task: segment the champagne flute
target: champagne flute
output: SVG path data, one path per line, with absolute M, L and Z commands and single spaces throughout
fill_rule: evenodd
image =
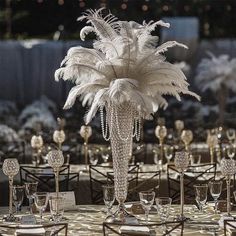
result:
M 151 208 L 154 202 L 155 196 L 155 192 L 151 191 L 152 192 L 148 191 L 141 191 L 143 192 L 139 192 L 139 194 L 140 202 L 145 212 L 145 220 L 147 224 L 148 222 L 148 216 Z
M 222 189 L 222 181 L 218 180 L 219 181 L 215 180 L 217 181 L 210 181 L 209 183 L 209 187 L 212 198 L 213 197 L 215 205 L 215 214 L 217 214 L 217 212 L 218 198 L 220 197 Z
M 13 203 L 15 207 L 16 211 L 16 215 L 19 212 L 24 199 L 25 186 L 13 185 L 13 190 L 12 188 L 13 194 L 12 192 L 13 196 Z
M 112 214 L 111 210 L 115 200 L 115 190 L 113 185 L 104 185 L 102 186 L 103 190 L 103 196 L 104 204 L 106 205 L 107 209 L 107 217 L 111 216 Z
M 33 193 L 35 194 L 33 195 L 36 207 L 39 211 L 40 215 L 40 223 L 42 223 L 43 212 L 44 212 L 47 206 L 48 202 L 48 193 L 44 192 L 35 192 L 37 193 Z
M 198 205 L 200 212 L 203 212 L 203 206 L 206 204 L 207 198 L 208 185 L 206 184 L 197 184 L 199 185 L 194 185 L 195 193 L 195 199 Z
M 38 182 L 28 182 L 26 183 L 25 184 L 25 189 L 26 195 L 29 201 L 30 214 L 33 214 L 32 206 L 33 204 L 34 198 L 33 196 L 37 191 Z

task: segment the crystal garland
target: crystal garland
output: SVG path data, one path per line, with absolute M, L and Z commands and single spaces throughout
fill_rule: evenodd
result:
M 104 115 L 104 107 L 106 110 L 105 106 L 101 106 L 100 109 L 101 126 L 103 138 L 107 141 L 109 141 L 111 137 L 112 129 L 114 123 L 113 122 L 113 115 L 115 115 L 115 124 L 117 131 L 121 140 L 126 141 L 129 139 L 129 136 L 125 137 L 122 137 L 121 132 L 119 126 L 117 110 L 116 110 L 113 109 L 113 105 L 110 105 L 110 120 L 111 124 L 109 129 L 108 121 L 108 117 L 105 118 Z M 134 119 L 133 132 L 132 137 L 135 137 L 137 141 L 139 141 L 141 136 L 141 116 L 140 112 L 134 112 L 136 113 L 136 117 L 134 117 Z M 113 112 L 115 111 L 115 114 Z

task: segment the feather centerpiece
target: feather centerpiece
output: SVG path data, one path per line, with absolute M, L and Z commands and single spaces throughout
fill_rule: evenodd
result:
M 160 20 L 156 22 L 152 21 L 148 23 L 139 24 L 133 21 L 119 21 L 115 16 L 109 14 L 103 18 L 101 9 L 93 11 L 89 10 L 77 20 L 85 20 L 92 26 L 85 26 L 81 31 L 81 38 L 83 41 L 89 32 L 93 32 L 97 35 L 97 39 L 93 44 L 93 49 L 81 47 L 74 47 L 70 49 L 62 63 L 62 67 L 55 71 L 55 76 L 56 80 L 61 78 L 65 80 L 71 80 L 76 84 L 71 90 L 64 107 L 66 109 L 72 107 L 77 97 L 80 97 L 83 105 L 89 105 L 90 109 L 85 118 L 86 123 L 89 123 L 96 113 L 99 108 L 111 103 L 118 105 L 126 102 L 130 102 L 135 110 L 138 111 L 142 118 L 149 118 L 151 113 L 155 112 L 160 107 L 166 108 L 168 104 L 164 96 L 169 95 L 173 96 L 180 100 L 180 94 L 188 94 L 193 96 L 199 100 L 199 96 L 189 90 L 187 80 L 181 69 L 174 65 L 165 61 L 163 54 L 169 48 L 175 46 L 186 48 L 186 46 L 175 41 L 169 41 L 158 46 L 158 37 L 150 34 L 158 26 L 169 27 L 170 25 Z
M 230 59 L 229 55 L 221 55 L 217 57 L 211 52 L 207 52 L 210 58 L 203 58 L 200 62 L 197 68 L 197 72 L 195 78 L 196 84 L 202 92 L 210 90 L 216 94 L 217 91 L 217 96 L 219 108 L 219 120 L 220 125 L 223 125 L 225 117 L 226 104 L 227 100 L 228 92 L 230 90 L 236 93 L 236 75 L 235 77 L 236 69 L 236 58 Z
M 130 216 L 126 210 L 124 205 L 128 192 L 128 161 L 132 154 L 132 142 L 134 135 L 139 141 L 141 130 L 141 118 L 147 118 L 160 107 L 167 107 L 167 102 L 164 95 L 173 95 L 180 101 L 180 94 L 188 94 L 200 99 L 196 94 L 188 90 L 189 85 L 183 72 L 177 67 L 165 61 L 165 57 L 161 54 L 169 48 L 175 46 L 186 48 L 186 46 L 171 40 L 157 47 L 158 37 L 150 35 L 157 26 L 169 27 L 169 24 L 162 21 L 143 23 L 142 25 L 132 21 L 120 21 L 114 16 L 111 13 L 104 17 L 102 15 L 102 9 L 95 11 L 89 10 L 78 20 L 85 20 L 92 25 L 87 26 L 81 30 L 81 40 L 90 32 L 95 32 L 97 39 L 93 44 L 93 49 L 78 47 L 71 48 L 62 63 L 63 67 L 59 69 L 55 72 L 56 79 L 72 80 L 76 84 L 71 90 L 65 104 L 64 108 L 71 108 L 79 95 L 83 105 L 88 105 L 91 107 L 85 117 L 86 123 L 89 123 L 96 113 L 100 108 L 102 132 L 104 139 L 111 142 L 112 155 L 114 174 L 115 195 L 119 204 L 117 212 L 108 220 L 118 222 L 125 222 Z M 106 113 L 106 118 L 103 111 L 105 107 Z
M 229 55 L 221 55 L 217 57 L 212 53 L 208 51 L 209 58 L 203 58 L 199 64 L 197 68 L 197 70 L 196 81 L 198 86 L 203 92 L 209 89 L 210 90 L 214 92 L 216 92 L 220 90 L 222 86 L 222 85 L 235 92 L 236 92 L 236 78 L 235 74 L 236 70 L 236 58 L 231 59 L 230 60 Z

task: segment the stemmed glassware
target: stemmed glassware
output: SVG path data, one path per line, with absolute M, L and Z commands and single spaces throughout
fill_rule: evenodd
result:
M 36 206 L 39 211 L 40 215 L 40 223 L 42 223 L 43 212 L 44 212 L 47 206 L 48 202 L 48 193 L 44 192 L 37 192 L 34 194 L 34 198 L 35 204 Z
M 189 146 L 193 139 L 193 134 L 191 130 L 183 130 L 181 134 L 181 139 L 184 143 L 185 144 L 185 148 L 186 152 L 189 152 Z
M 233 143 L 236 137 L 236 134 L 235 129 L 229 128 L 231 129 L 227 129 L 226 131 L 226 135 L 230 143 Z
M 62 219 L 64 212 L 64 206 L 65 198 L 61 196 L 53 196 L 49 198 L 49 203 L 51 215 L 54 222 L 56 223 L 60 222 L 61 218 Z
M 102 186 L 103 190 L 103 196 L 104 204 L 106 205 L 107 209 L 107 217 L 113 216 L 112 215 L 112 214 L 111 210 L 115 200 L 115 190 L 113 185 L 104 185 Z
M 89 160 L 92 165 L 97 165 L 98 161 L 98 157 L 96 153 L 95 154 L 92 150 L 88 150 Z
M 180 173 L 180 188 L 181 206 L 181 210 L 180 214 L 179 219 L 182 220 L 186 219 L 183 212 L 184 212 L 184 172 L 187 168 L 189 165 L 189 160 L 188 153 L 186 152 L 176 152 L 175 154 L 175 158 L 174 163 L 175 161 L 175 166 Z
M 166 222 L 168 218 L 170 213 L 170 209 L 172 201 L 172 199 L 168 197 L 160 197 L 155 199 L 157 208 L 157 211 L 160 217 L 161 222 L 164 223 Z M 167 232 L 166 231 L 166 226 L 164 226 L 163 229 L 163 233 Z
M 25 186 L 14 185 L 13 188 L 13 203 L 15 207 L 16 211 L 16 215 L 20 210 L 20 208 L 22 204 L 23 203 L 25 190 Z
M 19 164 L 17 159 L 13 158 L 9 158 L 4 160 L 2 168 L 3 172 L 7 177 L 8 175 L 9 181 L 9 214 L 10 215 L 6 216 L 5 220 L 10 222 L 14 222 L 16 219 L 13 214 L 12 207 L 12 196 L 13 180 L 14 176 L 19 172 Z
M 222 159 L 221 162 L 221 171 L 222 175 L 226 178 L 227 190 L 227 215 L 230 216 L 231 209 L 230 194 L 230 185 L 231 177 L 235 174 L 236 170 L 236 165 L 234 160 L 232 159 Z
M 34 214 L 33 213 L 32 207 L 34 199 L 34 194 L 37 192 L 38 182 L 28 182 L 26 183 L 25 184 L 25 189 L 26 195 L 29 201 L 30 214 Z
M 164 147 L 164 153 L 167 160 L 167 164 L 169 164 L 171 159 L 172 159 L 174 152 L 174 148 L 172 146 L 166 145 Z
M 206 184 L 197 184 L 199 185 L 194 185 L 195 193 L 195 199 L 198 205 L 200 212 L 203 212 L 203 207 L 206 203 L 207 199 L 208 185 Z
M 210 181 L 209 184 L 209 189 L 212 197 L 213 197 L 215 205 L 215 214 L 217 214 L 217 212 L 218 198 L 220 197 L 222 189 L 222 181 L 218 180 L 219 181 L 215 180 L 217 181 Z
M 231 160 L 235 155 L 235 145 L 234 144 L 230 144 L 226 146 L 226 151 L 227 155 Z
M 148 191 L 142 191 L 144 192 L 139 192 L 139 194 L 140 202 L 145 212 L 145 220 L 147 224 L 148 222 L 148 216 L 151 208 L 154 202 L 155 196 L 155 192 L 151 191 L 152 192 Z

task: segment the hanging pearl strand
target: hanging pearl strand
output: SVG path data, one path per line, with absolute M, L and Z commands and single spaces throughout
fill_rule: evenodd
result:
M 104 115 L 103 109 L 104 111 L 104 106 L 100 106 L 100 110 L 101 124 L 103 139 L 104 137 L 105 141 L 109 141 L 111 136 L 112 123 L 111 124 L 110 130 L 109 130 L 108 126 L 109 128 L 108 121 L 108 113 L 106 119 L 105 120 Z M 105 127 L 104 125 L 105 122 Z M 112 122 L 112 118 L 111 121 Z
M 141 120 L 140 116 L 139 116 L 135 118 L 134 121 L 134 130 L 133 137 L 135 137 L 138 142 L 140 140 L 141 132 Z

